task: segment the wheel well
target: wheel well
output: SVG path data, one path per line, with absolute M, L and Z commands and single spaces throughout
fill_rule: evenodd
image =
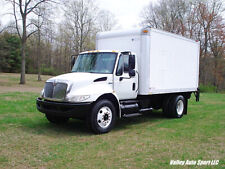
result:
M 172 97 L 178 95 L 182 95 L 185 99 L 189 100 L 187 99 L 190 99 L 191 95 L 191 92 L 187 92 L 183 93 L 177 93 L 167 94 L 164 98 L 164 100 Z
M 106 99 L 111 101 L 114 105 L 116 109 L 117 116 L 120 117 L 120 111 L 118 101 L 116 97 L 112 94 L 110 93 L 106 93 L 108 94 L 104 94 L 99 97 L 96 101 L 96 102 L 100 100 Z
M 185 92 L 187 93 L 182 93 L 182 94 L 187 100 L 190 99 L 191 95 L 192 92 Z

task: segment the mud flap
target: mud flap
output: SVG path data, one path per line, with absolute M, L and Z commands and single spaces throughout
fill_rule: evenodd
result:
M 201 89 L 197 88 L 197 91 L 194 92 L 194 94 L 196 98 L 196 102 L 199 102 L 200 96 L 200 90 Z

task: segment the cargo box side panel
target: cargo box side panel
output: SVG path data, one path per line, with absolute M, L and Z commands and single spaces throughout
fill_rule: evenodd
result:
M 137 54 L 138 55 L 140 55 L 140 29 L 129 29 L 131 30 L 114 31 L 98 33 L 96 39 L 96 49 L 99 50 L 109 50 L 126 51 L 131 51 Z
M 98 39 L 96 44 L 97 50 L 109 50 L 124 51 L 131 51 L 137 54 L 138 56 L 140 53 L 140 36 L 136 35 L 131 35 L 127 36 L 123 36 L 117 37 L 119 36 L 110 37 L 106 37 L 99 39 Z
M 196 91 L 198 86 L 198 75 L 199 53 L 199 45 L 197 42 L 168 33 L 155 30 L 152 30 L 150 36 L 151 41 L 150 42 L 150 80 L 149 93 L 151 94 L 166 93 L 179 92 L 192 91 Z

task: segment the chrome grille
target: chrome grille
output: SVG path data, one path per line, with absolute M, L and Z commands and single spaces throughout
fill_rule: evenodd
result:
M 53 87 L 54 89 L 53 84 L 54 83 L 48 82 L 46 82 L 44 89 L 44 97 L 48 98 L 52 98 L 53 92 Z
M 47 98 L 58 99 L 62 100 L 65 99 L 67 88 L 67 84 L 65 83 L 57 83 L 53 84 L 52 82 L 46 82 L 44 90 L 44 97 Z

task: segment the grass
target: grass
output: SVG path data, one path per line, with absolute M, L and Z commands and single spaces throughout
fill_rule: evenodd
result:
M 37 93 L 21 92 L 0 93 L 0 168 L 181 168 L 181 166 L 169 166 L 170 160 L 220 160 L 219 166 L 205 166 L 199 168 L 220 168 L 225 166 L 225 134 L 224 130 L 225 126 L 225 94 L 205 93 L 201 95 L 200 102 L 196 103 L 193 96 L 189 103 L 188 115 L 180 119 L 168 119 L 164 117 L 160 111 L 150 113 L 137 117 L 122 119 L 118 121 L 114 129 L 110 133 L 102 135 L 94 135 L 86 129 L 84 122 L 77 120 L 70 120 L 68 124 L 62 125 L 54 125 L 49 123 L 41 113 L 36 110 L 35 99 L 38 95 Z M 182 168 L 190 168 L 190 166 L 182 166 Z M 198 166 L 191 167 L 196 168 L 200 167 Z
M 199 89 L 200 87 L 200 92 L 207 93 L 215 93 L 217 90 L 215 86 L 211 85 L 206 85 L 200 84 Z

